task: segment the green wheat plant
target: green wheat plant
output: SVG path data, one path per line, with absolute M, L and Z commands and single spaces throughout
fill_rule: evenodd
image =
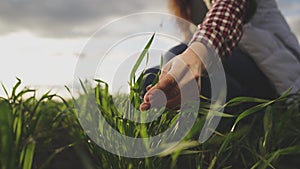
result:
M 201 96 L 200 108 L 194 124 L 191 129 L 176 146 L 155 156 L 144 158 L 130 158 L 111 153 L 98 146 L 90 136 L 90 132 L 109 134 L 112 129 L 122 134 L 135 138 L 155 136 L 163 132 L 171 126 L 176 125 L 180 111 L 168 110 L 151 110 L 145 113 L 145 119 L 148 113 L 157 113 L 161 115 L 149 123 L 141 123 L 132 121 L 125 118 L 137 119 L 138 108 L 142 100 L 142 87 L 148 74 L 144 70 L 138 76 L 136 73 L 143 60 L 149 58 L 149 51 L 155 35 L 153 33 L 132 69 L 128 85 L 131 91 L 127 94 L 109 94 L 109 84 L 100 79 L 94 79 L 94 85 L 81 82 L 83 93 L 77 98 L 65 99 L 58 95 L 48 92 L 38 98 L 35 89 L 19 89 L 22 82 L 19 78 L 11 93 L 7 92 L 6 88 L 2 85 L 6 95 L 0 98 L 0 169 L 38 169 L 67 168 L 116 169 L 235 169 L 270 169 L 298 169 L 300 165 L 300 92 L 291 95 L 288 91 L 277 98 L 271 100 L 249 97 L 239 97 L 231 99 L 223 106 L 225 109 L 224 113 L 215 111 L 215 115 L 222 116 L 219 126 L 208 140 L 202 144 L 198 143 L 198 138 L 203 126 L 211 104 L 210 100 Z M 89 123 L 96 127 L 88 131 L 82 128 L 81 123 Z M 103 125 L 105 121 L 111 126 L 110 131 Z M 154 79 L 153 86 L 158 80 L 159 72 Z M 126 147 L 121 146 L 117 148 L 126 152 Z M 117 140 L 110 139 L 112 145 Z M 144 146 L 148 146 L 146 141 Z
M 13 88 L 11 94 L 9 94 L 3 84 L 2 87 L 6 94 L 6 97 L 1 97 L 0 100 L 0 169 L 23 169 L 40 168 L 45 168 L 54 156 L 66 148 L 72 146 L 72 142 L 61 144 L 55 144 L 59 139 L 60 133 L 68 127 L 66 126 L 75 126 L 76 122 L 72 117 L 75 117 L 71 107 L 68 102 L 61 97 L 55 94 L 51 94 L 48 92 L 39 97 L 36 96 L 36 90 L 27 88 L 20 90 L 21 80 L 17 78 L 17 82 Z M 70 124 L 66 123 L 72 119 Z M 67 132 L 72 132 L 72 130 Z
M 191 168 L 236 168 L 236 166 L 243 168 L 274 168 L 273 163 L 280 163 L 279 157 L 290 154 L 297 155 L 299 152 L 299 137 L 294 133 L 295 139 L 292 141 L 290 146 L 285 145 L 283 141 L 273 145 L 269 145 L 271 132 L 279 133 L 270 128 L 274 122 L 270 115 L 276 116 L 278 111 L 284 111 L 285 106 L 290 109 L 286 110 L 292 114 L 284 113 L 281 116 L 295 116 L 294 120 L 299 120 L 299 107 L 291 109 L 287 102 L 291 96 L 288 91 L 281 96 L 273 100 L 266 100 L 257 98 L 245 97 L 234 98 L 224 105 L 224 107 L 236 107 L 248 103 L 254 106 L 241 111 L 238 116 L 236 112 L 226 113 L 219 113 L 219 115 L 224 117 L 222 122 L 225 127 L 221 129 L 219 127 L 208 141 L 200 145 L 196 140 L 203 126 L 210 106 L 209 101 L 201 103 L 199 114 L 195 124 L 191 131 L 185 137 L 182 142 L 172 149 L 157 156 L 143 159 L 131 159 L 113 155 L 105 152 L 105 157 L 102 156 L 103 152 L 97 153 L 99 158 L 99 165 L 105 168 L 181 168 L 181 165 L 187 167 L 189 163 Z M 178 112 L 165 110 L 159 118 L 151 123 L 147 124 L 143 124 L 133 123 L 125 119 L 120 115 L 119 111 L 128 112 L 139 113 L 137 110 L 141 101 L 141 92 L 144 80 L 148 76 L 143 72 L 136 78 L 135 74 L 143 59 L 149 57 L 147 53 L 155 36 L 153 35 L 148 42 L 133 68 L 131 73 L 129 83 L 130 89 L 129 101 L 122 102 L 122 97 L 129 97 L 122 95 L 113 96 L 108 93 L 108 84 L 101 80 L 94 80 L 98 83 L 94 91 L 98 107 L 104 115 L 106 121 L 109 121 L 110 125 L 119 132 L 134 137 L 146 137 L 156 135 L 173 125 L 178 116 Z M 293 124 L 297 124 L 297 122 L 289 123 L 287 119 L 287 122 L 279 122 L 278 126 L 282 123 L 286 125 Z M 299 95 L 294 95 L 294 100 L 293 104 L 298 104 L 295 99 Z M 153 84 L 157 83 L 158 73 Z M 93 150 L 98 149 L 96 145 L 93 145 Z M 276 128 L 279 130 L 284 130 L 283 124 L 282 128 Z M 288 136 L 282 136 L 284 141 Z M 294 127 L 299 129 L 299 125 Z M 120 106 L 116 108 L 115 104 Z M 256 139 L 261 140 L 258 143 Z M 106 159 L 103 163 L 102 159 Z M 134 107 L 129 106 L 134 104 Z M 119 163 L 114 162 L 119 160 Z M 119 101 L 123 103 L 116 103 Z

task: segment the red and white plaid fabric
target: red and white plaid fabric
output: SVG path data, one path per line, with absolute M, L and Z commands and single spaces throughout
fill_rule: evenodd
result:
M 212 7 L 207 14 L 206 17 L 202 23 L 198 25 L 198 28 L 193 37 L 190 43 L 197 41 L 205 44 L 214 48 L 216 52 L 220 57 L 229 56 L 232 52 L 233 48 L 236 46 L 242 35 L 242 22 L 245 11 L 246 1 L 248 0 L 214 0 Z

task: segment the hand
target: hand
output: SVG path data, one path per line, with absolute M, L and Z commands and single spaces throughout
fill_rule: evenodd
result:
M 159 108 L 166 105 L 167 109 L 179 109 L 181 104 L 181 99 L 184 98 L 181 94 L 183 93 L 187 96 L 190 95 L 195 94 L 193 90 L 189 90 L 189 85 L 196 81 L 199 89 L 200 89 L 200 80 L 201 74 L 204 68 L 203 64 L 200 57 L 206 57 L 207 53 L 207 48 L 202 44 L 196 41 L 196 45 L 192 45 L 188 48 L 181 54 L 176 56 L 165 65 L 163 66 L 161 74 L 158 83 L 154 86 L 149 86 L 146 88 L 147 92 L 144 97 L 143 103 L 140 106 L 140 110 L 143 111 L 147 110 L 151 107 L 155 107 Z M 194 50 L 196 46 L 198 50 Z

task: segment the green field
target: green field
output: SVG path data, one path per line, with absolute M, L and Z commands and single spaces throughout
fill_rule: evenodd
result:
M 32 168 L 55 169 L 88 169 L 92 168 L 99 169 L 183 169 L 200 169 L 231 168 L 235 169 L 250 168 L 270 168 L 297 169 L 300 165 L 300 94 L 292 94 L 286 93 L 274 100 L 267 100 L 256 98 L 238 97 L 227 102 L 225 106 L 225 113 L 216 115 L 223 116 L 217 129 L 214 133 L 206 142 L 199 144 L 198 137 L 207 116 L 210 105 L 209 99 L 201 103 L 195 124 L 190 131 L 175 148 L 152 157 L 144 158 L 128 158 L 113 154 L 101 148 L 91 140 L 79 123 L 78 116 L 86 117 L 84 122 L 91 123 L 97 123 L 95 131 L 108 132 L 111 131 L 103 129 L 103 120 L 107 121 L 115 130 L 132 137 L 147 137 L 157 135 L 171 126 L 176 125 L 176 120 L 181 112 L 168 110 L 164 111 L 160 117 L 149 123 L 136 123 L 124 119 L 119 112 L 132 112 L 131 103 L 136 109 L 141 102 L 140 92 L 144 77 L 143 72 L 137 79 L 134 75 L 141 61 L 137 61 L 129 81 L 131 92 L 127 95 L 110 95 L 108 91 L 108 85 L 100 80 L 95 80 L 96 87 L 92 87 L 82 82 L 82 87 L 85 92 L 77 99 L 65 99 L 55 94 L 46 93 L 40 97 L 36 97 L 36 90 L 27 88 L 19 89 L 21 82 L 19 78 L 11 93 L 6 92 L 7 96 L 0 98 L 0 169 L 28 169 Z M 102 113 L 104 119 L 97 119 L 91 118 L 96 113 Z M 144 59 L 147 53 L 147 48 L 139 60 Z M 96 105 L 89 105 L 91 99 L 95 101 Z M 78 110 L 78 105 L 85 105 Z M 119 146 L 120 150 L 127 148 Z M 129 98 L 125 102 L 123 98 Z M 92 109 L 98 111 L 88 111 Z

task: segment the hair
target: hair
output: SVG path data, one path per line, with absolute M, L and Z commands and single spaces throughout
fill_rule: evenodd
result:
M 196 25 L 200 23 L 204 18 L 208 10 L 207 9 L 205 3 L 201 0 L 196 1 L 194 0 L 169 0 L 169 8 L 172 13 L 176 16 L 184 19 Z M 193 35 L 193 31 L 191 29 L 190 25 L 178 23 L 178 25 L 182 32 L 184 33 L 186 42 L 189 42 Z M 196 7 L 200 9 L 199 14 L 197 10 L 197 16 L 200 16 L 201 19 L 197 18 L 198 19 L 192 18 L 196 16 L 191 13 L 196 11 L 192 9 Z M 194 3 L 197 2 L 197 4 Z
M 191 0 L 169 0 L 169 8 L 172 13 L 177 16 L 187 20 L 190 21 L 191 21 Z
M 195 0 L 169 0 L 169 8 L 172 13 L 177 16 L 187 20 L 196 24 L 195 21 L 193 21 L 192 15 L 193 1 L 197 1 Z M 246 11 L 244 16 L 243 21 L 244 24 L 250 21 L 254 14 L 256 10 L 257 5 L 256 0 L 247 0 L 248 5 L 246 5 Z M 205 9 L 203 11 L 199 11 L 199 15 L 201 14 L 203 15 L 203 12 L 207 13 L 207 9 L 205 4 L 203 0 L 197 0 L 204 7 L 201 8 Z M 202 18 L 203 19 L 205 17 L 202 17 Z

